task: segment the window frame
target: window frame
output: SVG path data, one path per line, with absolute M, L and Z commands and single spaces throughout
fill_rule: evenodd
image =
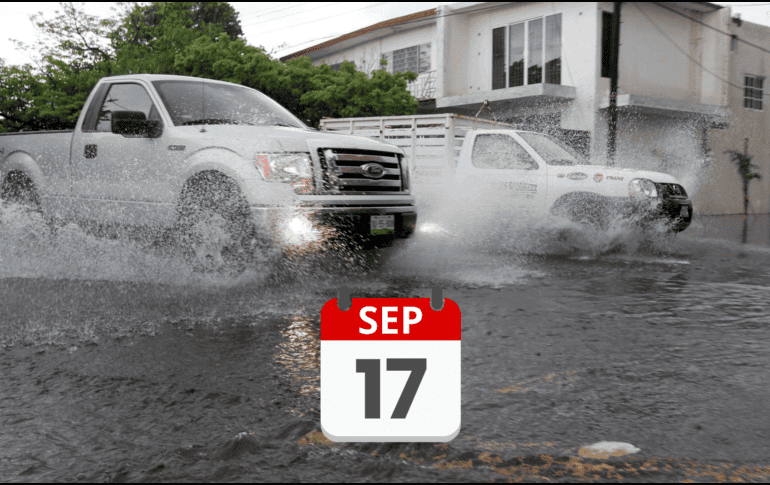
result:
M 560 58 L 563 57 L 563 12 L 557 12 L 547 15 L 543 15 L 529 18 L 511 23 L 499 24 L 493 26 L 490 30 L 492 43 L 494 42 L 494 31 L 499 28 L 504 28 L 504 40 L 505 60 L 504 65 L 505 83 L 503 88 L 494 88 L 494 57 L 492 61 L 492 71 L 489 82 L 489 90 L 504 89 L 540 84 L 554 84 L 546 82 L 547 71 L 546 67 L 547 34 L 547 18 L 555 16 L 561 16 L 560 31 L 561 37 L 560 49 L 561 53 Z M 510 41 L 511 27 L 524 23 L 524 84 L 517 86 L 510 86 Z M 530 22 L 538 19 L 542 20 L 541 51 L 541 82 L 529 84 L 529 40 Z M 559 85 L 561 85 L 561 67 L 560 65 L 559 80 Z
M 81 127 L 81 132 L 88 133 L 111 133 L 111 131 L 103 131 L 98 129 L 100 121 L 99 114 L 112 88 L 118 85 L 137 85 L 144 90 L 155 109 L 160 121 L 165 124 L 166 120 L 163 110 L 165 107 L 156 100 L 152 89 L 151 89 L 140 80 L 131 79 L 125 80 L 116 80 L 115 82 L 103 83 L 98 89 L 89 107 Z
M 392 50 L 381 54 L 381 60 L 385 58 L 388 62 L 386 66 L 387 70 L 390 74 L 394 74 L 397 72 L 413 72 L 419 75 L 432 71 L 433 59 L 432 61 L 433 53 L 433 43 L 431 40 L 430 42 L 422 43 Z M 396 71 L 395 60 L 395 54 L 399 51 L 403 51 L 416 48 L 417 56 L 417 67 L 416 71 Z M 425 46 L 427 46 L 428 58 L 427 60 L 428 68 L 421 72 L 421 66 L 423 59 L 422 53 Z
M 743 105 L 744 109 L 748 109 L 754 111 L 763 111 L 764 107 L 764 98 L 765 84 L 764 86 L 765 77 L 760 75 L 744 74 Z M 751 79 L 752 83 L 758 81 L 761 83 L 761 87 L 758 88 L 753 85 L 749 86 L 746 82 Z M 753 106 L 755 103 L 759 103 L 759 109 Z M 752 96 L 749 96 L 749 91 L 751 91 Z M 747 106 L 747 104 L 751 104 L 752 106 Z
M 486 170 L 500 172 L 513 172 L 517 173 L 537 171 L 540 170 L 540 164 L 537 157 L 533 156 L 528 146 L 523 144 L 521 140 L 509 133 L 493 133 L 478 133 L 474 135 L 470 156 L 471 160 L 471 166 L 476 170 Z M 529 158 L 529 168 L 506 168 L 486 167 L 477 165 L 474 160 L 474 152 L 480 138 L 485 138 L 488 137 L 506 137 L 521 149 L 521 152 Z

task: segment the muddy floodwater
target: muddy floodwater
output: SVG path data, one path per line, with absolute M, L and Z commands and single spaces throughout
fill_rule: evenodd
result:
M 35 222 L 5 213 L 0 248 L 0 478 L 4 481 L 425 481 L 513 480 L 560 481 L 715 481 L 770 479 L 770 249 L 758 243 L 745 245 L 719 236 L 719 229 L 698 220 L 684 234 L 645 245 L 632 230 L 620 226 L 606 233 L 590 233 L 560 221 L 489 220 L 457 225 L 424 217 L 414 238 L 378 254 L 294 254 L 275 275 L 254 270 L 234 279 L 193 275 L 175 255 L 138 243 L 96 238 L 71 225 L 49 234 Z M 320 309 L 344 283 L 355 297 L 428 297 L 436 284 L 462 311 L 462 425 L 459 436 L 447 444 L 401 443 L 338 444 L 326 440 L 320 431 L 319 364 Z M 586 452 L 588 446 L 602 441 L 628 443 L 632 452 L 601 456 Z

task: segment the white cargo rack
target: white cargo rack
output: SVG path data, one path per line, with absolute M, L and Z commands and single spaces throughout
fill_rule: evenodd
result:
M 468 130 L 485 129 L 517 129 L 514 125 L 483 119 L 475 118 L 454 114 L 436 114 L 430 115 L 397 116 L 327 119 L 321 119 L 320 126 L 321 131 L 350 134 L 378 139 L 400 147 L 405 151 L 414 167 L 415 183 L 435 183 L 454 173 L 464 138 Z

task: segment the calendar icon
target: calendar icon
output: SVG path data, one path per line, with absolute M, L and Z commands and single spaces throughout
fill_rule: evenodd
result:
M 326 437 L 333 441 L 362 442 L 448 442 L 458 435 L 461 422 L 461 313 L 456 303 L 448 299 L 436 299 L 437 289 L 434 289 L 434 298 L 355 298 L 346 311 L 338 308 L 345 298 L 333 299 L 324 304 L 321 314 L 321 347 L 320 362 L 321 404 L 321 427 Z

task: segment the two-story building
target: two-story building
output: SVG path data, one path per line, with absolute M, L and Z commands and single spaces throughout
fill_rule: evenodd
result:
M 344 61 L 353 61 L 360 70 L 386 69 L 392 72 L 412 71 L 420 75 L 409 87 L 426 112 L 452 112 L 474 116 L 488 100 L 483 115 L 527 128 L 554 133 L 589 155 L 593 164 L 606 164 L 610 69 L 610 40 L 613 3 L 474 2 L 453 4 L 382 22 L 283 57 L 309 56 L 315 64 L 328 63 L 335 69 Z M 768 149 L 764 48 L 770 52 L 770 28 L 733 19 L 729 8 L 706 2 L 674 2 L 670 3 L 623 3 L 621 15 L 618 103 L 619 110 L 616 165 L 669 172 L 681 179 L 701 214 L 742 213 L 741 185 L 737 170 L 724 151 L 748 149 L 763 179 L 752 183 L 751 207 L 754 212 L 769 212 L 770 156 Z

